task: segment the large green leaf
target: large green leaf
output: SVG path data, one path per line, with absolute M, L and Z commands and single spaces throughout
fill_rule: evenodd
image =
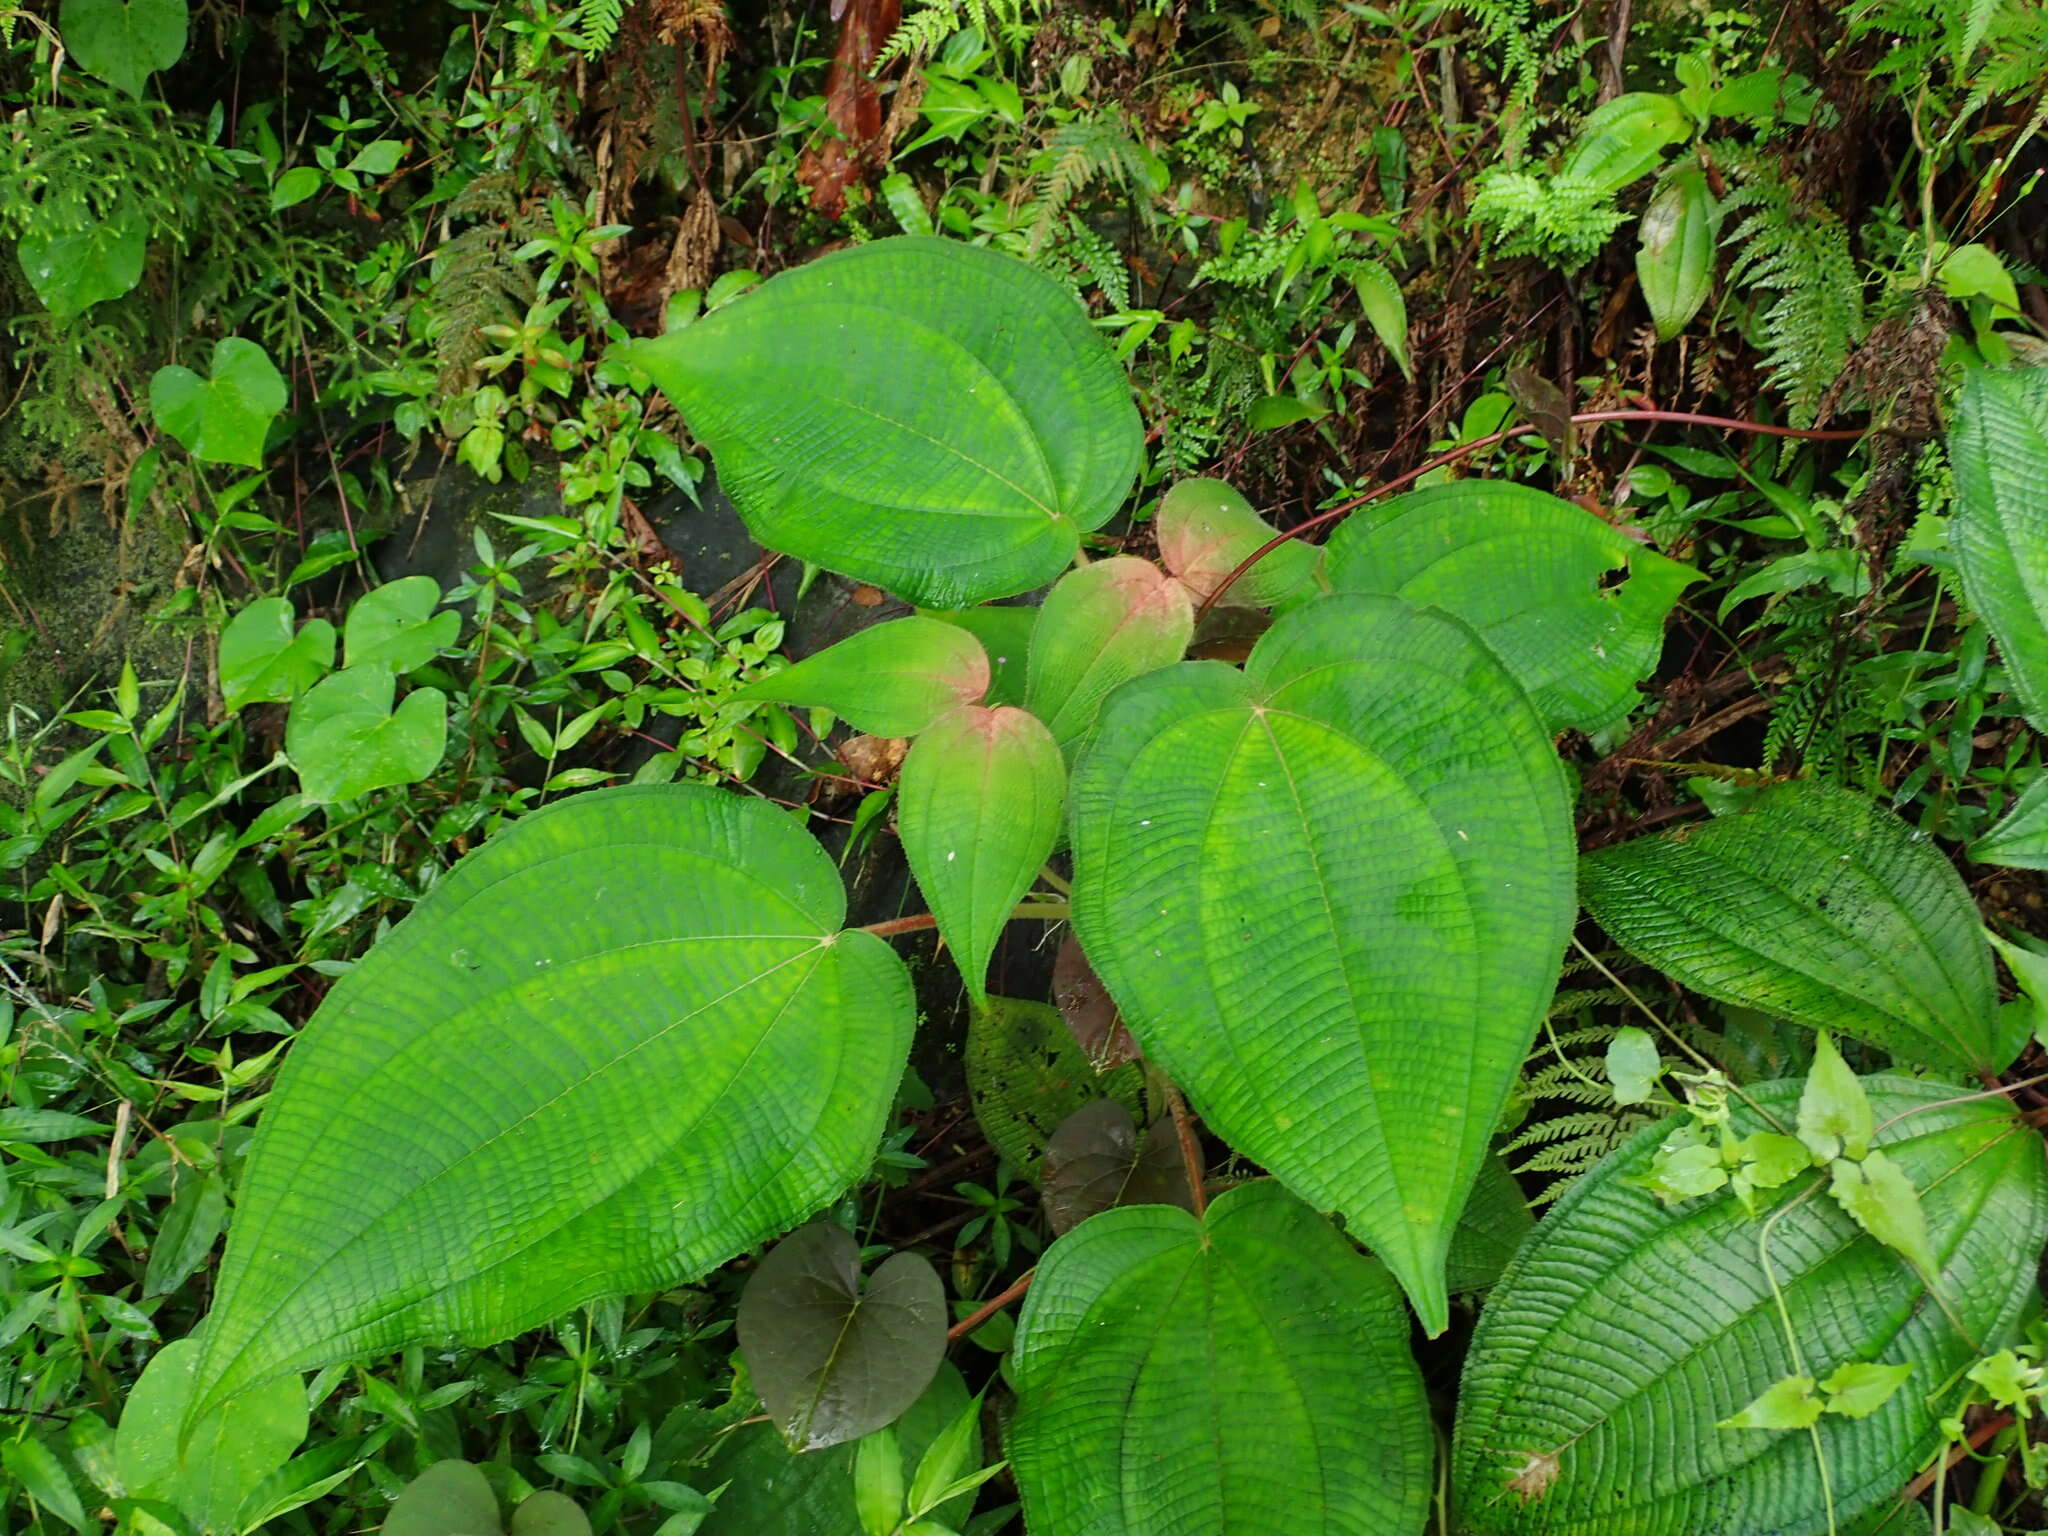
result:
M 853 247 L 784 273 L 743 299 L 656 340 L 631 343 L 623 353 L 667 394 L 717 461 L 721 482 L 758 538 L 770 547 L 878 584 L 926 607 L 958 607 L 1042 586 L 1070 562 L 1084 534 L 1114 514 L 1135 478 L 1143 450 L 1139 421 L 1122 370 L 1065 289 L 1021 260 L 984 248 L 926 237 L 901 237 Z
M 1968 850 L 1970 859 L 1978 862 L 2032 869 L 2048 869 L 2048 774 L 2042 774 L 2023 792 L 2001 820 L 1981 839 Z
M 1461 481 L 1399 496 L 1355 514 L 1329 541 L 1328 576 L 1336 590 L 1395 593 L 1418 605 L 1440 607 L 1473 625 L 1518 680 L 1551 726 L 1597 730 L 1625 716 L 1638 697 L 1635 684 L 1654 670 L 1661 652 L 1665 619 L 1697 572 L 1652 551 L 1573 503 L 1507 482 Z
M 97 303 L 121 297 L 139 283 L 147 251 L 145 224 L 133 208 L 124 208 L 80 230 L 59 232 L 31 228 L 22 235 L 16 249 L 17 259 L 37 296 L 60 322 L 72 319 Z
M 267 431 L 289 400 L 285 381 L 260 345 L 237 336 L 218 341 L 212 354 L 210 377 L 204 378 L 180 364 L 159 368 L 150 380 L 149 399 L 153 421 L 200 460 L 261 468 Z
M 1187 588 L 1149 562 L 1131 557 L 1115 557 L 1074 570 L 1062 578 L 1047 595 L 1031 637 L 1027 664 L 1025 705 L 1045 723 L 1062 749 L 1072 749 L 1094 724 L 1104 698 L 1122 682 L 1181 660 L 1193 635 L 1193 610 Z
M 1865 1080 L 1881 1127 L 1878 1142 L 1921 1190 L 1942 1275 L 1938 1303 L 1906 1260 L 1867 1235 L 1816 1187 L 1827 1180 L 1819 1169 L 1778 1189 L 1755 1218 L 1727 1190 L 1668 1208 L 1638 1182 L 1684 1116 L 1648 1128 L 1572 1188 L 1526 1244 L 1491 1297 L 1469 1352 L 1459 1406 L 1453 1478 L 1461 1530 L 1482 1536 L 1816 1536 L 1829 1530 L 1813 1442 L 1807 1433 L 1715 1428 L 1790 1373 L 1825 1377 L 1847 1363 L 1913 1364 L 1909 1382 L 1868 1418 L 1823 1414 L 1817 1426 L 1841 1528 L 1901 1487 L 1936 1448 L 1950 1385 L 1965 1365 L 2008 1338 L 2033 1295 L 2035 1259 L 2048 1235 L 2048 1173 L 2038 1140 L 1999 1099 L 1958 1103 L 1945 1085 L 1888 1076 Z M 1750 1091 L 1786 1130 L 1792 1127 L 1803 1084 L 1782 1081 Z M 1794 1362 L 1771 1286 L 1774 1276 L 1799 1345 Z M 1753 1111 L 1736 1108 L 1736 1135 L 1766 1127 Z
M 453 608 L 434 613 L 442 598 L 440 586 L 432 576 L 418 575 L 384 583 L 357 600 L 348 611 L 344 626 L 345 664 L 351 668 L 377 666 L 402 674 L 420 667 L 456 641 L 462 618 Z
M 903 851 L 974 1001 L 985 998 L 986 974 L 991 953 L 1020 898 L 1028 891 L 1057 841 L 1064 807 L 1066 769 L 1057 745 L 1039 718 L 1013 707 L 964 706 L 949 713 L 917 738 L 904 761 L 897 791 Z
M 657 1288 L 696 1275 L 810 1215 L 868 1166 L 907 1050 L 914 1010 L 906 971 L 883 941 L 841 929 L 845 894 L 831 860 L 777 808 L 694 785 L 610 789 L 569 798 L 514 824 L 448 873 L 407 919 L 336 984 L 295 1045 L 265 1110 L 240 1190 L 199 1376 L 209 1402 L 293 1369 L 451 1335 L 479 1341 L 504 1338 L 600 1295 Z
M 1935 846 L 1888 812 L 1855 794 L 1813 782 L 1797 781 L 1765 789 L 1746 808 L 1707 823 L 1602 849 L 1585 859 L 1581 881 L 1586 908 L 1622 947 L 1706 997 L 1871 1041 L 1907 1063 L 1997 1071 L 2021 1044 L 1998 1026 L 1995 978 L 1976 908 L 1955 870 Z
M 133 1496 L 170 1502 L 185 1512 L 202 1532 L 238 1533 L 238 1513 L 268 1476 L 284 1465 L 308 1431 L 308 1405 L 301 1382 L 292 1376 L 275 1379 L 195 1413 L 201 1344 L 189 1338 L 166 1345 L 152 1358 L 124 1404 L 115 1445 L 121 1480 Z
M 1973 370 L 1966 374 L 1949 447 L 1959 502 L 1948 533 L 1969 604 L 1990 626 L 2015 692 L 2034 728 L 2048 732 L 2048 367 L 2008 371 Z
M 1447 1323 L 1444 1255 L 1502 1104 L 1547 1004 L 1572 916 L 1574 850 L 1564 775 L 1525 696 L 1472 632 L 1455 619 L 1384 596 L 1322 597 L 1280 619 L 1255 647 L 1243 675 L 1216 663 L 1185 663 L 1130 683 L 1113 695 L 1073 780 L 1074 923 L 1087 952 L 1145 1051 L 1183 1085 L 1214 1129 L 1320 1209 L 1339 1211 L 1400 1278 L 1432 1334 Z
M 336 642 L 334 627 L 325 619 L 314 619 L 295 630 L 295 614 L 289 598 L 273 597 L 252 602 L 239 611 L 222 632 L 219 639 L 218 672 L 225 708 L 231 713 L 251 703 L 289 699 L 316 684 L 332 666 Z
M 1130 1205 L 1091 1218 L 1057 1241 L 1039 1266 L 1018 1325 L 1011 1366 L 1019 1401 L 1006 1443 L 1031 1530 L 1053 1536 L 1417 1536 L 1434 1492 L 1429 1412 L 1397 1292 L 1381 1265 L 1361 1255 L 1319 1217 L 1269 1180 L 1227 1191 L 1201 1220 L 1175 1207 Z
M 141 98 L 150 74 L 173 66 L 185 50 L 189 15 L 186 0 L 64 0 L 59 12 L 59 27 L 66 47 L 77 64 L 134 98 Z

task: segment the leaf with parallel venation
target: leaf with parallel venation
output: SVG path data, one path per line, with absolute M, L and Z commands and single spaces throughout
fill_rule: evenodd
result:
M 1993 969 L 1975 905 L 1953 867 L 1926 837 L 1861 796 L 1818 783 L 1797 781 L 1763 789 L 1745 808 L 1699 825 L 1610 847 L 1585 858 L 1581 894 L 1590 913 L 1621 947 L 1705 997 L 1870 1041 L 1912 1064 L 1997 1071 L 2007 1064 L 2021 1043 L 1999 1026 Z
M 737 1337 L 752 1381 L 772 1419 L 793 1450 L 809 1451 L 855 1440 L 894 1421 L 927 1389 L 941 1364 L 948 1338 L 944 1286 L 928 1261 L 914 1252 L 901 1251 L 884 1260 L 863 1287 L 859 1271 L 859 1244 L 848 1230 L 829 1220 L 799 1228 L 772 1248 L 748 1281 L 737 1312 Z
M 1660 339 L 1669 340 L 1679 334 L 1699 310 L 1710 293 L 1722 214 L 1700 165 L 1682 162 L 1661 177 L 1639 222 L 1636 268 L 1639 282 Z
M 205 1404 L 292 1370 L 455 1335 L 478 1343 L 508 1337 L 602 1295 L 657 1289 L 695 1276 L 812 1214 L 868 1167 L 908 1048 L 915 1010 L 905 967 L 881 939 L 841 929 L 845 893 L 830 859 L 777 808 L 692 785 L 610 789 L 572 797 L 518 821 L 450 871 L 396 929 L 336 984 L 294 1045 L 262 1116 L 238 1198 L 199 1375 Z
M 1430 1416 L 1396 1289 L 1380 1264 L 1359 1254 L 1323 1220 L 1269 1180 L 1231 1189 L 1211 1205 L 1205 1220 L 1166 1206 L 1128 1206 L 1091 1218 L 1057 1241 L 1039 1266 L 1017 1327 L 1011 1365 L 1018 1402 L 1006 1443 L 1030 1528 L 1054 1536 L 1401 1536 L 1421 1533 L 1433 1491 Z
M 1969 848 L 1968 855 L 1973 861 L 2019 868 L 2048 869 L 2048 774 L 2043 774 L 2032 783 L 1998 823 L 1980 840 Z
M 1025 706 L 1045 722 L 1061 748 L 1071 749 L 1093 726 L 1104 698 L 1121 683 L 1181 660 L 1193 634 L 1193 610 L 1186 588 L 1149 562 L 1131 557 L 1115 557 L 1074 570 L 1062 578 L 1047 595 L 1032 634 L 1027 663 Z
M 884 738 L 914 737 L 954 707 L 981 702 L 990 684 L 990 663 L 981 643 L 966 627 L 922 616 L 912 616 L 875 625 L 779 671 L 752 680 L 734 697 L 829 709 L 860 731 Z
M 1024 1177 L 1034 1177 L 1054 1135 L 1071 1116 L 1085 1107 L 1108 1099 L 1133 1109 L 1138 1105 L 1141 1073 L 1132 1065 L 1099 1076 L 1057 1010 L 1047 1003 L 991 996 L 974 1012 L 968 1030 L 963 1062 L 977 1122 L 996 1150 Z
M 1501 482 L 1461 481 L 1399 496 L 1355 514 L 1329 541 L 1328 577 L 1338 591 L 1394 593 L 1419 606 L 1440 607 L 1474 627 L 1522 685 L 1551 728 L 1601 729 L 1624 717 L 1639 697 L 1635 684 L 1654 670 L 1661 652 L 1665 619 L 1697 572 L 1648 549 L 1576 505 L 1522 486 Z
M 1948 530 L 1968 604 L 1990 625 L 2013 688 L 2034 728 L 2048 732 L 2048 367 L 2005 371 L 1971 370 L 1966 374 L 1949 445 L 1958 504 Z
M 2001 1099 L 1957 1102 L 1950 1086 L 1892 1076 L 1864 1080 L 1882 1127 L 1877 1143 L 1922 1191 L 1940 1276 L 1939 1302 L 1906 1259 L 1871 1237 L 1819 1190 L 1828 1174 L 1817 1169 L 1769 1194 L 1755 1217 L 1726 1191 L 1666 1208 L 1641 1184 L 1662 1141 L 1692 1121 L 1679 1115 L 1648 1128 L 1570 1190 L 1536 1231 L 1492 1294 L 1467 1358 L 1455 1441 L 1452 1489 L 1464 1532 L 1485 1536 L 1817 1536 L 1830 1528 L 1815 1443 L 1807 1432 L 1719 1428 L 1788 1374 L 1831 1379 L 1846 1364 L 1912 1365 L 1911 1379 L 1865 1417 L 1823 1412 L 1815 1426 L 1841 1530 L 1895 1495 L 1940 1445 L 1945 1383 L 2012 1336 L 2031 1303 L 2035 1258 L 2048 1238 L 2048 1172 L 2038 1139 Z M 1793 1080 L 1752 1088 L 1748 1096 L 1789 1130 L 1804 1086 Z M 1733 1105 L 1736 1136 L 1771 1128 L 1749 1107 Z M 1798 1342 L 1795 1362 L 1772 1282 Z
M 1213 1129 L 1321 1210 L 1338 1210 L 1402 1281 L 1432 1334 L 1448 1321 L 1443 1264 L 1453 1228 L 1550 995 L 1575 905 L 1567 786 L 1541 720 L 1479 638 L 1455 619 L 1387 597 L 1324 596 L 1280 619 L 1256 645 L 1242 674 L 1214 662 L 1185 663 L 1126 685 L 1113 696 L 1073 779 L 1074 926 L 1144 1052 L 1185 1088 Z
M 1243 496 L 1223 480 L 1201 478 L 1177 482 L 1162 499 L 1154 522 L 1162 561 L 1198 598 L 1208 599 L 1237 566 L 1277 536 L 1277 530 L 1258 515 Z M 1230 587 L 1222 600 L 1267 607 L 1295 593 L 1311 579 L 1320 555 L 1314 547 L 1292 539 L 1267 553 Z
M 1040 720 L 1020 709 L 965 706 L 945 716 L 918 737 L 904 761 L 898 788 L 899 823 L 904 854 L 975 1002 L 984 999 L 989 956 L 1020 898 L 1029 890 L 1056 843 L 1063 815 L 1066 772 L 1057 744 Z
M 882 586 L 922 606 L 957 607 L 1022 592 L 1052 580 L 1074 558 L 1082 535 L 1104 524 L 1123 502 L 1143 457 L 1140 423 L 1122 369 L 1065 288 L 1021 260 L 992 250 L 935 238 L 899 237 L 852 247 L 783 273 L 747 296 L 686 327 L 620 350 L 668 395 L 717 462 L 721 481 L 757 538 L 769 547 Z

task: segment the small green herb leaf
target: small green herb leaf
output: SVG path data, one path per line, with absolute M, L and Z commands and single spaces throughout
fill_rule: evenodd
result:
M 261 346 L 239 337 L 227 337 L 214 345 L 209 377 L 204 379 L 189 369 L 175 364 L 159 369 L 151 379 L 149 393 L 151 413 L 156 424 L 202 461 L 262 467 L 265 436 L 289 399 L 285 381 Z
M 395 676 L 381 667 L 349 668 L 329 676 L 295 702 L 286 728 L 286 752 L 300 778 L 302 792 L 312 800 L 327 803 L 354 798 L 380 788 L 417 782 L 430 775 L 444 754 L 446 735 L 446 696 L 435 688 L 415 688 L 394 711 Z
M 1859 1162 L 1840 1158 L 1833 1163 L 1830 1192 L 1837 1204 L 1871 1235 L 1906 1257 L 1923 1276 L 1934 1277 L 1941 1271 L 1930 1244 L 1926 1221 L 1914 1185 L 1904 1171 L 1882 1152 L 1872 1151 Z
M 1845 1155 L 1858 1160 L 1867 1153 L 1875 1123 L 1863 1086 L 1840 1055 L 1827 1031 L 1817 1033 L 1815 1054 L 1801 1099 L 1797 1125 L 1799 1137 L 1815 1158 L 1824 1161 Z
M 1717 1422 L 1716 1428 L 1730 1429 L 1769 1430 L 1803 1429 L 1818 1421 L 1824 1406 L 1815 1393 L 1815 1380 L 1809 1375 L 1788 1375 L 1772 1385 L 1736 1414 Z
M 332 667 L 336 646 L 335 628 L 325 619 L 314 619 L 295 629 L 295 614 L 290 600 L 278 597 L 253 601 L 236 614 L 220 635 L 218 666 L 224 705 L 230 714 L 251 703 L 289 700 L 315 685 Z
M 1625 1105 L 1643 1103 L 1652 1097 L 1662 1070 L 1662 1064 L 1655 1041 L 1644 1029 L 1625 1025 L 1617 1031 L 1606 1052 L 1605 1066 L 1616 1102 Z
M 344 656 L 347 667 L 382 667 L 403 675 L 426 663 L 454 642 L 460 627 L 460 615 L 452 609 L 434 613 L 441 600 L 441 588 L 432 576 L 420 575 L 385 583 L 358 599 L 349 609 L 344 626 Z
M 1913 1372 L 1913 1363 L 1853 1363 L 1841 1366 L 1820 1383 L 1820 1390 L 1827 1395 L 1825 1412 L 1855 1419 L 1867 1417 L 1885 1404 Z

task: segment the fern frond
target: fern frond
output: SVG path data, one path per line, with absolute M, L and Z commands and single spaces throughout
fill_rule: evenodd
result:
M 577 15 L 576 46 L 586 57 L 595 58 L 608 51 L 618 31 L 627 0 L 583 0 Z

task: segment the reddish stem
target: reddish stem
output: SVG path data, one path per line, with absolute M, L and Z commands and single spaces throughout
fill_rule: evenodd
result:
M 936 918 L 929 913 L 911 915 L 867 925 L 857 930 L 885 938 L 904 933 L 936 928 Z
M 1035 1270 L 1027 1272 L 1005 1290 L 948 1330 L 948 1343 L 956 1342 L 975 1331 L 992 1316 L 1023 1296 L 1029 1289 Z

